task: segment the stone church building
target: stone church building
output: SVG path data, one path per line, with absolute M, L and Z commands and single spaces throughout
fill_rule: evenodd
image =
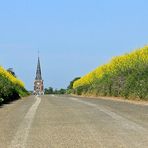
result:
M 37 66 L 36 75 L 34 83 L 34 95 L 44 95 L 44 86 L 42 78 L 41 69 L 40 63 L 40 59 L 38 56 L 38 61 Z

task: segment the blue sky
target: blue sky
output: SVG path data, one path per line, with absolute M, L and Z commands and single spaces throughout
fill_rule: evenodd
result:
M 33 89 L 33 82 L 35 77 L 35 73 L 37 61 L 37 51 L 40 50 L 40 55 L 42 68 L 42 72 L 45 83 L 45 87 L 51 86 L 55 88 L 65 88 L 74 77 L 82 76 L 98 66 L 107 62 L 114 56 L 129 52 L 134 49 L 144 46 L 148 43 L 148 8 L 147 10 L 148 0 L 121 0 L 123 1 L 115 0 L 12 0 L 6 0 L 4 1 L 0 0 L 0 65 L 6 68 L 12 67 L 16 73 L 26 84 L 27 89 Z

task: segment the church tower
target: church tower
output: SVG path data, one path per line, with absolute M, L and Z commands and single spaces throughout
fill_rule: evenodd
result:
M 44 87 L 41 73 L 40 59 L 38 56 L 38 61 L 37 66 L 36 75 L 34 83 L 34 94 L 37 95 L 44 95 Z

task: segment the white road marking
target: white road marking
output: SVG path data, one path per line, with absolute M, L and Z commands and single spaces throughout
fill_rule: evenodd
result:
M 102 112 L 103 112 L 111 117 L 115 120 L 120 122 L 120 126 L 121 124 L 123 128 L 124 126 L 124 128 L 133 130 L 142 132 L 146 132 L 146 129 L 143 127 L 123 117 L 119 115 L 114 112 L 111 111 L 107 109 L 102 106 L 97 105 L 89 102 L 85 101 L 75 98 L 71 98 L 73 97 L 69 98 L 74 101 L 76 101 L 92 107 L 94 107 L 98 109 Z
M 41 97 L 40 99 L 37 95 L 36 97 L 36 101 L 31 107 L 25 116 L 24 119 L 18 129 L 14 137 L 14 138 L 11 143 L 9 148 L 25 148 L 27 140 L 29 133 L 29 129 L 30 131 L 31 125 L 32 123 L 36 112 L 39 105 L 41 101 Z

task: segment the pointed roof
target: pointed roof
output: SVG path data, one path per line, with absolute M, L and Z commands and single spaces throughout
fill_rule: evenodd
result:
M 38 56 L 38 60 L 36 73 L 36 78 L 34 79 L 38 80 L 42 80 L 41 71 L 40 60 Z

